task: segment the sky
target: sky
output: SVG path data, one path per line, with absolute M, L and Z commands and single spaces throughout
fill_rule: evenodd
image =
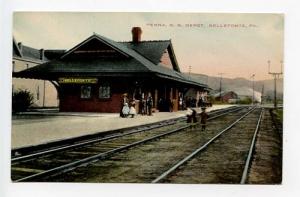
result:
M 13 18 L 13 35 L 17 42 L 21 42 L 25 45 L 40 49 L 70 49 L 90 36 L 95 32 L 96 33 L 116 41 L 130 41 L 132 37 L 131 34 L 131 27 L 138 26 L 142 28 L 142 40 L 167 40 L 171 39 L 174 49 L 176 57 L 182 72 L 189 72 L 203 74 L 213 76 L 218 76 L 223 72 L 223 77 L 232 78 L 242 77 L 248 79 L 255 73 L 255 80 L 273 79 L 268 73 L 268 60 L 271 60 L 271 72 L 281 72 L 281 61 L 284 61 L 284 14 L 260 14 L 256 13 L 252 14 L 208 13 L 122 13 L 70 12 L 15 12 Z

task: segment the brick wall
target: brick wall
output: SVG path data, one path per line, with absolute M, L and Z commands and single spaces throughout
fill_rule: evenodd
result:
M 127 88 L 123 86 L 119 84 L 111 84 L 111 98 L 105 99 L 98 97 L 99 93 L 99 84 L 94 84 L 90 86 L 92 87 L 91 94 L 91 98 L 85 99 L 80 97 L 81 87 L 80 83 L 76 85 L 68 85 L 62 86 L 63 94 L 60 99 L 60 111 L 83 112 L 97 112 L 112 113 L 116 113 L 120 112 L 122 94 L 125 92 L 121 91 Z
M 114 93 L 110 99 L 100 99 L 95 96 L 94 96 L 90 99 L 81 99 L 79 95 L 70 95 L 66 96 L 62 99 L 61 100 L 60 107 L 60 111 L 64 111 L 83 112 L 97 112 L 112 113 L 116 113 L 120 112 L 120 107 L 121 107 L 120 103 L 122 94 L 118 93 L 120 94 Z
M 133 84 L 133 81 L 123 80 L 110 81 L 111 87 L 111 98 L 107 99 L 101 99 L 98 97 L 99 93 L 99 84 L 95 84 L 91 85 L 92 89 L 92 93 L 91 98 L 87 99 L 80 98 L 81 86 L 80 84 L 66 85 L 61 85 L 63 93 L 60 98 L 60 111 L 81 112 L 91 112 L 114 113 L 119 113 L 121 109 L 121 102 L 123 93 L 128 93 L 130 100 L 132 97 L 132 92 L 129 92 L 129 88 L 132 91 L 132 86 L 131 89 L 129 84 Z M 151 84 L 146 84 L 150 86 L 145 88 L 144 93 L 147 94 L 150 90 L 154 99 L 155 96 L 155 89 L 157 89 L 157 97 L 163 97 L 164 93 L 164 88 L 159 88 L 163 82 L 159 83 L 152 82 Z M 178 111 L 178 89 L 174 87 L 172 90 L 172 98 L 174 105 L 173 111 Z M 168 87 L 168 96 L 171 96 L 171 89 L 172 88 Z

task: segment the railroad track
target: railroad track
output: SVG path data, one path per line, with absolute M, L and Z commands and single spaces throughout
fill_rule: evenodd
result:
M 96 161 L 100 159 L 104 159 L 116 153 L 126 150 L 130 148 L 177 132 L 185 129 L 189 127 L 185 122 L 179 121 L 175 121 L 175 123 L 169 124 L 162 126 L 155 126 L 150 129 L 142 129 L 134 131 L 128 133 L 120 134 L 99 139 L 85 142 L 57 148 L 53 148 L 42 152 L 34 152 L 33 154 L 29 154 L 13 158 L 12 161 L 12 180 L 17 182 L 22 181 L 32 181 L 70 170 L 81 165 L 85 165 L 90 162 Z M 221 110 L 210 114 L 214 115 L 211 120 L 226 114 L 243 109 L 239 107 L 226 110 Z M 143 132 L 145 131 L 152 131 L 150 132 Z
M 121 134 L 136 132 L 136 131 L 140 132 L 149 130 L 169 125 L 174 124 L 179 121 L 183 121 L 186 119 L 183 117 L 178 117 L 180 118 L 176 118 L 159 122 L 142 125 L 137 127 L 138 126 L 128 128 L 112 130 L 104 132 L 96 132 L 95 134 L 91 134 L 82 136 L 59 140 L 53 142 L 49 142 L 41 144 L 23 147 L 17 148 L 11 150 L 11 155 L 12 161 L 21 159 L 31 155 L 34 156 L 34 155 L 38 155 L 44 152 L 48 154 L 54 151 L 59 150 L 64 147 L 70 147 L 78 145 L 81 146 L 82 143 L 86 143 L 91 142 L 91 143 L 100 139 L 111 137 L 118 136 Z
M 118 183 L 122 182 L 127 183 L 146 183 L 152 181 L 176 162 L 180 160 L 191 152 L 201 144 L 203 144 L 217 134 L 220 129 L 226 127 L 248 111 L 247 109 L 242 109 L 244 110 L 232 112 L 218 118 L 213 118 L 209 121 L 208 130 L 204 132 L 197 130 L 197 128 L 191 129 L 185 129 L 159 139 L 150 141 L 142 145 L 117 154 L 112 155 L 104 159 L 90 163 L 87 168 L 86 166 L 79 167 L 72 171 L 53 177 L 48 177 L 40 181 L 74 182 L 91 182 Z
M 19 161 L 30 158 L 36 157 L 40 155 L 43 155 L 71 148 L 75 148 L 81 146 L 104 140 L 107 140 L 139 132 L 147 131 L 158 128 L 174 124 L 180 122 L 186 121 L 186 117 L 180 117 L 172 119 L 144 125 L 127 128 L 123 129 L 119 129 L 110 131 L 76 137 L 43 144 L 24 147 L 12 149 L 11 154 L 12 162 Z M 216 110 L 209 113 L 211 115 L 215 116 L 215 117 L 224 115 L 223 113 L 244 108 L 241 106 L 235 106 L 224 109 Z
M 255 147 L 255 151 L 254 152 L 248 179 L 247 178 L 247 183 L 252 184 L 281 184 L 282 180 L 282 130 L 278 131 L 273 121 L 272 112 L 270 109 L 265 109 L 263 113 L 262 123 L 260 126 L 260 130 Z
M 212 138 L 171 167 L 165 171 L 159 176 L 152 180 L 152 183 L 231 183 L 239 183 L 243 184 L 247 183 L 249 168 L 255 145 L 256 136 L 260 126 L 263 112 L 263 109 L 253 109 L 248 112 L 224 129 L 222 130 Z

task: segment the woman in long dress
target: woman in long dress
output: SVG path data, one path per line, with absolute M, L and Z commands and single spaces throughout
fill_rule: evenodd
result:
M 128 105 L 128 103 L 125 103 L 122 110 L 123 116 L 123 117 L 127 117 L 129 114 L 130 109 Z
M 136 102 L 132 101 L 129 112 L 129 115 L 131 115 L 131 119 L 132 117 L 133 119 L 136 114 L 135 103 Z
M 128 97 L 127 93 L 124 93 L 122 96 L 120 104 L 121 105 L 120 110 L 120 117 L 126 117 L 126 115 L 127 114 L 128 116 L 129 109 L 127 113 L 125 114 L 124 115 L 123 108 L 125 112 L 127 111 L 128 104 L 128 99 L 127 95 Z M 126 106 L 125 109 L 124 108 L 125 104 L 127 103 L 127 107 Z

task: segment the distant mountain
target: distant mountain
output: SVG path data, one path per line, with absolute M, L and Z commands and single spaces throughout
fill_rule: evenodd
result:
M 232 79 L 228 78 L 222 78 L 222 90 L 229 91 L 233 91 L 235 90 L 241 92 L 240 90 L 247 89 L 252 89 L 252 81 L 244 78 L 236 78 Z M 201 74 L 199 74 L 191 73 L 191 77 L 205 84 L 208 84 L 209 87 L 213 89 L 212 93 L 213 92 L 216 92 L 220 90 L 220 79 L 219 77 L 209 76 Z M 274 91 L 274 80 L 262 80 L 258 81 L 254 81 L 254 90 L 258 92 L 262 92 L 262 88 L 264 85 L 264 95 L 266 96 L 273 97 Z M 277 94 L 278 98 L 282 98 L 283 94 L 283 79 L 278 79 L 277 82 Z

